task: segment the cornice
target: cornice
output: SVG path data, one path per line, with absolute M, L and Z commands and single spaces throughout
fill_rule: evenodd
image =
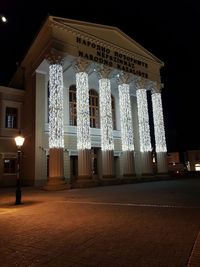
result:
M 95 42 L 97 44 L 105 47 L 106 48 L 113 50 L 117 52 L 125 55 L 128 57 L 133 57 L 137 60 L 140 60 L 145 62 L 148 63 L 151 61 L 151 63 L 157 64 L 161 66 L 162 67 L 164 63 L 160 61 L 161 62 L 159 62 L 148 57 L 143 56 L 137 53 L 121 47 L 117 45 L 107 41 L 108 40 L 101 39 L 101 40 L 95 36 L 89 33 L 65 24 L 57 21 L 52 20 L 51 19 L 50 24 L 51 27 L 55 27 L 60 29 L 71 33 L 78 37 L 80 37 L 84 39 L 86 39 L 91 42 Z M 118 31 L 123 35 L 121 36 L 125 35 L 124 39 L 125 38 L 131 39 L 129 38 L 119 30 Z M 111 27 L 111 29 L 116 30 L 117 28 L 116 29 Z M 136 45 L 140 46 L 139 44 Z M 142 48 L 145 50 L 147 49 Z M 133 41 L 132 38 L 131 41 Z

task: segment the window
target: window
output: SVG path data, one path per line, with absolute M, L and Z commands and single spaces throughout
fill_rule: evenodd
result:
M 6 107 L 6 112 L 5 123 L 5 127 L 8 128 L 17 128 L 18 110 L 17 108 L 10 107 Z
M 113 130 L 116 130 L 116 126 L 115 113 L 115 101 L 113 96 L 111 95 L 112 110 L 112 116 L 113 126 Z
M 69 111 L 70 125 L 75 126 L 77 125 L 77 120 L 76 103 L 76 87 L 75 85 L 71 85 L 69 89 Z
M 99 148 L 92 148 L 91 151 L 92 169 L 92 173 L 93 175 L 97 175 L 98 173 L 98 152 Z
M 99 108 L 98 93 L 94 90 L 92 88 L 89 92 L 89 104 L 90 120 L 90 127 L 93 128 L 99 128 Z
M 16 173 L 16 159 L 4 159 L 4 173 L 8 174 L 15 173 Z
M 100 128 L 99 111 L 99 96 L 97 92 L 93 89 L 92 89 L 90 90 L 89 91 L 89 105 L 90 123 L 90 127 L 93 128 Z M 76 87 L 75 85 L 71 85 L 69 88 L 69 124 L 73 126 L 75 126 L 77 125 L 77 121 L 76 102 Z M 111 96 L 112 106 L 112 115 L 113 125 L 113 129 L 116 129 L 115 109 L 115 101 L 113 96 Z

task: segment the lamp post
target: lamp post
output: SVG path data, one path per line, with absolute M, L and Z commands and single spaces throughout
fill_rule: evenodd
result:
M 21 149 L 23 145 L 25 138 L 23 136 L 19 135 L 20 136 L 15 137 L 15 141 L 17 148 L 17 175 L 16 192 L 16 200 L 15 204 L 17 205 L 21 204 L 21 181 L 20 177 L 21 167 Z

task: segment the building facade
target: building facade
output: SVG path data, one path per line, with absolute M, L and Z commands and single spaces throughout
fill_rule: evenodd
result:
M 6 87 L 0 86 L 0 115 L 1 113 L 0 120 L 0 186 L 14 186 L 16 183 L 16 170 L 17 160 L 16 147 L 15 143 L 14 138 L 18 133 L 19 129 L 22 128 L 22 120 L 21 120 L 23 112 L 24 91 Z
M 71 20 L 50 16 L 43 25 L 10 83 L 13 88 L 25 89 L 19 93 L 23 95 L 23 124 L 19 124 L 16 129 L 20 128 L 26 139 L 23 148 L 23 162 L 22 175 L 24 184 L 35 185 L 44 185 L 44 188 L 51 190 L 65 188 L 67 182 L 81 186 L 112 183 L 121 180 L 131 180 L 140 177 L 148 177 L 155 175 L 153 166 L 152 153 L 153 148 L 156 153 L 156 175 L 167 174 L 166 145 L 161 95 L 161 87 L 160 68 L 164 65 L 161 61 L 117 28 L 108 26 Z M 153 131 L 149 122 L 149 112 L 153 113 Z M 152 137 L 155 141 L 155 148 L 151 144 Z M 152 110 L 150 111 L 148 98 L 151 102 Z
M 193 171 L 191 172 L 198 171 L 199 173 L 200 169 L 200 150 L 188 150 L 187 152 L 186 150 L 185 157 L 185 163 L 187 167 L 188 172 L 189 171 Z

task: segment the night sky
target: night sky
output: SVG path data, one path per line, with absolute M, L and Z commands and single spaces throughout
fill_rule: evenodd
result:
M 166 131 L 167 146 L 169 152 L 180 151 L 180 152 L 192 149 L 200 149 L 200 106 L 200 85 L 199 80 L 200 76 L 199 72 L 200 68 L 200 34 L 200 2 L 191 0 L 173 1 L 144 1 L 140 0 L 136 1 L 124 0 L 119 2 L 115 0 L 99 1 L 82 1 L 78 0 L 74 1 L 61 0 L 53 1 L 22 1 L 0 0 L 0 14 L 4 14 L 8 20 L 7 24 L 0 23 L 0 85 L 8 85 L 11 78 L 24 56 L 30 45 L 48 14 L 61 17 L 80 20 L 117 27 L 164 62 L 166 66 L 161 70 L 162 80 L 164 87 L 162 93 L 164 116 Z

